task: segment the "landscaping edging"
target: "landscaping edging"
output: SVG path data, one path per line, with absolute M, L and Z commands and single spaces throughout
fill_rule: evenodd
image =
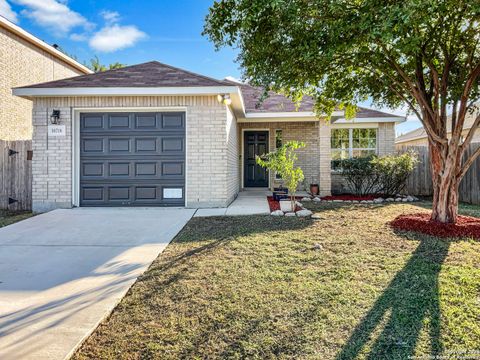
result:
M 418 197 L 407 195 L 401 195 L 399 194 L 395 197 L 391 197 L 385 198 L 372 195 L 361 196 L 349 195 L 328 196 L 324 197 L 315 196 L 305 197 L 296 197 L 296 201 L 297 207 L 295 212 L 289 212 L 285 213 L 279 208 L 278 201 L 274 200 L 272 196 L 267 196 L 267 200 L 271 211 L 270 215 L 275 216 L 287 216 L 310 217 L 313 213 L 309 210 L 304 208 L 302 202 L 333 203 L 362 204 L 378 204 L 398 202 L 412 202 L 419 201 Z

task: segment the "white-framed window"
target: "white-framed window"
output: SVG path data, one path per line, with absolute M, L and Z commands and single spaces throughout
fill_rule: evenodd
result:
M 276 129 L 275 132 L 275 147 L 276 149 L 280 148 L 283 144 L 283 131 L 280 129 Z M 281 180 L 281 176 L 279 174 L 275 173 L 275 179 L 280 180 Z
M 354 157 L 363 157 L 376 154 L 377 150 L 377 128 L 338 128 L 331 130 L 331 148 L 332 170 L 341 170 L 341 160 L 342 160 Z

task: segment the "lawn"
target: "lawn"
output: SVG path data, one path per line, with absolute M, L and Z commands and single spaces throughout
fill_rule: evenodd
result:
M 2 210 L 0 210 L 0 228 L 14 223 L 28 218 L 32 216 L 32 212 L 13 212 Z
M 245 359 L 403 359 L 443 355 L 447 358 L 480 352 L 480 242 L 467 239 L 449 241 L 411 233 L 394 233 L 386 223 L 401 213 L 427 211 L 423 208 L 408 204 L 342 206 L 335 204 L 311 205 L 311 208 L 322 216 L 320 220 L 269 217 L 240 217 L 194 218 L 132 288 L 111 315 L 80 348 L 73 359 L 197 359 L 218 358 Z M 478 214 L 478 208 L 468 207 L 468 215 Z

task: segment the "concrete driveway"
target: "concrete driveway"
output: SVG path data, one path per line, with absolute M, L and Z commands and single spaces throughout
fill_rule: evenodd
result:
M 71 354 L 80 343 L 116 305 L 139 275 L 143 273 L 193 215 L 194 210 L 157 208 L 81 208 L 69 210 L 55 210 L 0 229 L 0 359 L 63 359 Z

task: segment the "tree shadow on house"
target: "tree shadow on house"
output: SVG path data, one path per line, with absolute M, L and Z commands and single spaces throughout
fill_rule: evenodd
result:
M 450 243 L 447 241 L 419 235 L 413 235 L 420 243 L 402 270 L 398 272 L 367 314 L 356 327 L 345 345 L 337 356 L 337 360 L 355 359 L 362 353 L 365 359 L 408 359 L 415 355 L 415 349 L 419 336 L 428 334 L 430 347 L 430 351 L 428 355 L 434 358 L 442 353 L 443 349 L 441 338 L 441 316 L 439 300 L 439 275 L 444 261 L 447 257 Z

